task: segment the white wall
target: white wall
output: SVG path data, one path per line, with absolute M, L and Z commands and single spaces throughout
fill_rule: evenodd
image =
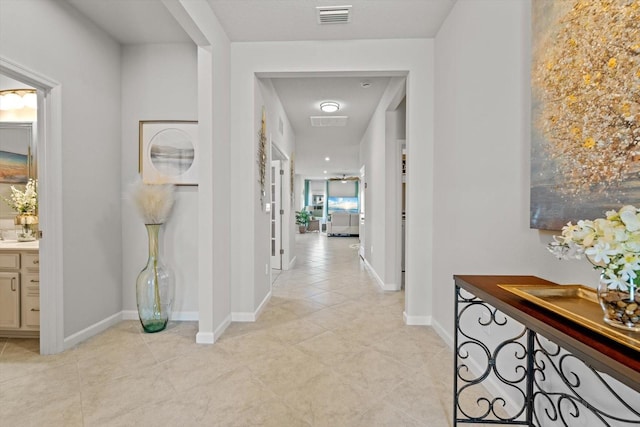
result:
M 383 288 L 389 290 L 400 289 L 400 260 L 397 239 L 401 226 L 400 184 L 400 161 L 397 140 L 399 135 L 405 132 L 404 122 L 400 126 L 398 114 L 394 112 L 405 92 L 405 78 L 396 77 L 391 79 L 373 115 L 360 143 L 361 151 L 361 161 L 365 166 L 366 173 L 365 222 L 365 258 L 376 272 L 382 283 Z
M 0 8 L 0 55 L 62 84 L 62 131 L 63 151 L 62 198 L 63 212 L 64 336 L 68 337 L 120 311 L 122 302 L 121 269 L 120 166 L 120 46 L 90 23 L 79 17 L 62 2 L 43 0 L 27 1 L 2 1 Z M 46 286 L 46 278 L 42 278 L 42 286 Z
M 230 165 L 230 42 L 220 23 L 208 4 L 204 1 L 162 0 L 164 4 L 197 45 L 197 89 L 198 133 L 201 154 L 199 175 L 198 220 L 198 288 L 199 330 L 196 336 L 197 343 L 214 343 L 231 322 L 230 245 L 231 238 L 230 221 L 231 215 L 230 200 L 231 194 Z
M 586 262 L 561 262 L 552 257 L 545 247 L 552 233 L 529 229 L 530 72 L 530 1 L 494 0 L 481 1 L 459 0 L 436 37 L 436 109 L 434 181 L 434 223 L 433 296 L 434 326 L 451 341 L 453 330 L 453 274 L 492 274 L 535 275 L 560 283 L 582 283 L 596 285 L 597 276 Z
M 292 72 L 346 73 L 354 71 L 359 73 L 380 72 L 398 75 L 409 72 L 407 87 L 407 149 L 418 166 L 407 179 L 416 183 L 411 187 L 415 193 L 407 210 L 417 212 L 415 223 L 408 219 L 408 246 L 415 249 L 408 252 L 407 267 L 431 269 L 431 169 L 433 141 L 433 81 L 432 66 L 433 44 L 431 40 L 360 40 L 347 43 L 336 41 L 314 42 L 285 42 L 233 43 L 231 53 L 232 65 L 231 90 L 233 94 L 231 113 L 231 179 L 234 184 L 231 207 L 233 214 L 231 221 L 232 238 L 231 259 L 231 281 L 233 285 L 233 310 L 249 311 L 256 310 L 255 304 L 267 296 L 253 292 L 268 289 L 268 276 L 260 274 L 268 260 L 268 247 L 257 248 L 255 238 L 258 226 L 263 227 L 259 214 L 260 209 L 257 182 L 256 154 L 257 110 L 255 106 L 255 73 L 265 75 Z M 426 321 L 431 313 L 430 302 L 431 284 L 416 272 L 414 276 L 407 274 L 407 314 L 414 321 Z M 418 198 L 418 189 L 427 194 Z
M 284 252 L 282 259 L 282 268 L 287 270 L 295 256 L 295 229 L 296 231 L 294 208 L 292 200 L 291 177 L 291 158 L 295 151 L 296 136 L 276 91 L 270 79 L 258 79 L 258 87 L 260 92 L 257 97 L 262 99 L 262 104 L 265 108 L 266 116 L 267 141 L 269 145 L 267 149 L 269 156 L 272 152 L 272 144 L 288 159 L 281 162 L 284 173 L 282 177 L 282 197 L 280 209 L 285 210 L 282 219 L 282 248 Z M 269 184 L 273 178 L 268 168 Z M 283 124 L 283 133 L 280 132 L 280 120 Z M 269 158 L 269 166 L 272 158 Z
M 123 308 L 130 317 L 137 318 L 135 284 L 138 273 L 145 266 L 148 253 L 147 237 L 144 224 L 130 200 L 129 193 L 131 184 L 139 179 L 138 165 L 139 155 L 139 120 L 197 120 L 197 54 L 195 44 L 147 44 L 143 45 L 125 45 L 122 49 L 122 188 L 123 193 L 122 216 L 122 234 L 123 238 L 122 263 Z M 185 320 L 196 320 L 198 308 L 198 240 L 200 236 L 198 224 L 198 186 L 177 186 L 175 203 L 168 221 L 161 229 L 160 248 L 163 260 L 174 274 L 176 287 L 173 318 Z

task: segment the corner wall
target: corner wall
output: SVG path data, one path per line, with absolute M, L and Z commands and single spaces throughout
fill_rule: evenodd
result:
M 62 156 L 62 205 L 64 214 L 62 235 L 63 271 L 64 338 L 67 338 L 119 313 L 122 305 L 121 248 L 120 129 L 120 49 L 117 43 L 63 2 L 44 0 L 31 1 L 1 1 L 0 10 L 0 55 L 29 69 L 55 80 L 61 84 Z M 41 282 L 46 287 L 46 277 Z M 81 66 L 77 58 L 82 58 Z
M 596 286 L 598 277 L 586 262 L 557 261 L 545 248 L 553 233 L 529 229 L 529 184 L 530 116 L 530 1 L 496 0 L 477 1 L 459 0 L 436 36 L 436 109 L 434 180 L 434 246 L 433 270 L 434 296 L 433 300 L 434 326 L 452 344 L 454 288 L 452 276 L 456 274 L 489 274 L 534 275 L 560 283 L 582 283 Z
M 431 270 L 432 252 L 432 213 L 433 87 L 433 41 L 425 39 L 361 40 L 348 41 L 233 43 L 231 49 L 231 89 L 233 96 L 231 107 L 231 180 L 235 189 L 231 197 L 232 227 L 231 257 L 232 311 L 250 312 L 256 310 L 255 302 L 265 299 L 264 290 L 269 289 L 268 276 L 259 274 L 269 260 L 268 246 L 257 248 L 255 239 L 256 227 L 263 227 L 262 222 L 256 220 L 261 208 L 258 195 L 256 157 L 256 136 L 255 85 L 256 73 L 267 78 L 270 73 L 305 72 L 329 75 L 377 74 L 401 76 L 409 73 L 407 81 L 407 144 L 409 167 L 413 172 L 407 176 L 409 196 L 407 223 L 407 269 L 415 268 L 415 272 L 407 275 L 407 317 L 412 321 L 423 323 L 430 321 L 431 311 L 431 282 L 423 276 Z
M 145 266 L 148 252 L 148 242 L 144 224 L 129 196 L 130 185 L 139 179 L 138 165 L 139 157 L 139 120 L 198 120 L 197 97 L 197 66 L 196 45 L 188 44 L 161 44 L 127 45 L 122 47 L 122 189 L 123 193 L 122 214 L 122 234 L 123 238 L 122 263 L 123 309 L 127 318 L 137 319 L 135 285 L 138 273 Z M 170 216 L 160 235 L 160 249 L 164 261 L 174 274 L 176 287 L 172 318 L 180 320 L 198 320 L 198 240 L 200 236 L 198 224 L 198 186 L 177 186 L 174 206 Z

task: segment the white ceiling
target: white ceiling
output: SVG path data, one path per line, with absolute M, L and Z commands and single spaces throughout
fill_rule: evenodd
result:
M 273 78 L 272 82 L 295 132 L 297 145 L 296 170 L 309 177 L 322 178 L 326 169 L 328 177 L 356 174 L 359 169 L 358 158 L 360 141 L 368 125 L 372 115 L 389 81 L 388 77 L 298 77 L 294 78 Z M 349 116 L 346 127 L 311 127 L 310 116 Z M 335 113 L 328 114 L 320 111 L 319 104 L 323 101 L 337 101 L 340 105 L 340 110 Z M 363 88 L 361 83 L 366 81 L 371 85 L 367 88 Z M 328 163 L 324 160 L 327 156 L 331 159 Z
M 457 0 L 207 0 L 231 41 L 273 41 L 374 39 L 395 38 L 432 38 Z M 274 85 L 295 131 L 297 140 L 296 171 L 310 177 L 322 177 L 324 169 L 330 175 L 357 174 L 358 144 L 389 78 L 366 78 L 373 83 L 369 89 L 361 89 L 360 84 L 364 77 L 274 78 Z M 121 44 L 167 43 L 192 41 L 159 0 L 65 0 Z M 321 115 L 317 107 L 322 100 L 336 100 L 343 105 L 337 115 L 349 115 L 349 125 L 343 128 L 312 128 L 309 123 L 309 115 Z M 341 5 L 352 5 L 352 22 L 347 24 L 318 25 L 316 19 L 316 6 Z M 326 155 L 332 159 L 330 163 L 323 162 Z
M 434 36 L 456 0 L 208 0 L 226 32 L 232 41 L 271 41 L 316 40 L 377 39 L 396 38 L 429 38 Z M 350 24 L 318 25 L 316 15 L 316 6 L 337 6 L 340 5 L 352 5 Z

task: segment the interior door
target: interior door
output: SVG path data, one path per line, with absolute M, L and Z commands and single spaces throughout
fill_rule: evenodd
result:
M 282 164 L 280 160 L 275 160 L 271 162 L 271 174 L 272 178 L 271 187 L 271 268 L 281 270 L 282 268 L 282 224 L 283 208 L 281 204 L 282 196 L 282 177 L 284 173 L 282 168 Z
M 360 209 L 359 234 L 359 239 L 360 243 L 359 248 L 359 254 L 362 259 L 365 259 L 365 191 L 367 186 L 365 178 L 365 166 L 362 166 L 360 173 L 360 183 L 359 187 L 360 195 L 359 193 Z

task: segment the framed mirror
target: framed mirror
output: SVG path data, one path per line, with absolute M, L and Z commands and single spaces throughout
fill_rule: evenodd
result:
M 27 182 L 29 178 L 37 178 L 37 170 L 34 158 L 35 145 L 34 130 L 33 122 L 0 122 L 0 194 L 4 197 L 9 197 L 11 193 L 10 187 L 13 185 L 23 187 Z M 11 218 L 15 215 L 4 201 L 0 201 L 0 218 Z

